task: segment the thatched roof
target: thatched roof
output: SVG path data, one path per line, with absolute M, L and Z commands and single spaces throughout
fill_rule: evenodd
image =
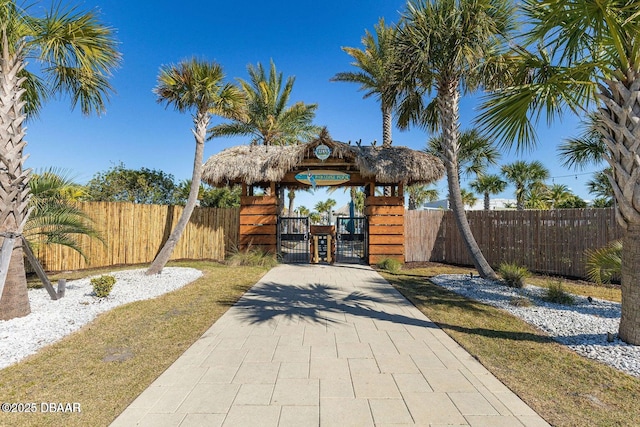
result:
M 304 166 L 300 165 L 307 159 L 315 159 L 314 150 L 320 143 L 331 147 L 331 155 L 329 159 L 340 159 L 353 165 L 353 171 L 357 171 L 363 178 L 372 180 L 380 184 L 415 184 L 428 184 L 441 178 L 444 174 L 444 167 L 440 160 L 431 155 L 405 147 L 395 146 L 388 148 L 352 145 L 332 140 L 326 131 L 323 131 L 319 138 L 308 143 L 289 146 L 255 146 L 247 145 L 232 147 L 210 157 L 204 165 L 203 180 L 214 187 L 234 183 L 256 184 L 282 181 L 288 172 L 306 170 L 308 163 Z M 326 165 L 320 162 L 319 166 L 331 167 L 331 161 L 327 161 Z

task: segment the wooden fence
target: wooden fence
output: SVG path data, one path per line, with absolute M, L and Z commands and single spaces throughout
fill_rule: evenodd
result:
M 467 215 L 474 235 L 490 265 L 496 267 L 502 262 L 514 262 L 536 272 L 573 277 L 584 277 L 584 250 L 602 247 L 623 235 L 612 209 L 563 209 L 543 211 L 468 211 Z M 103 202 L 79 203 L 79 205 L 95 222 L 95 226 L 104 238 L 104 244 L 96 239 L 82 238 L 82 247 L 88 258 L 88 263 L 75 251 L 56 245 L 36 247 L 34 252 L 47 271 L 60 271 L 128 264 L 150 263 L 160 249 L 182 212 L 182 207 Z M 406 262 L 432 261 L 463 265 L 473 265 L 459 234 L 451 211 L 437 210 L 433 211 L 406 211 L 404 217 L 405 239 L 404 253 Z M 196 208 L 188 226 L 173 253 L 172 259 L 206 259 L 221 260 L 239 244 L 239 209 Z
M 541 211 L 536 210 L 514 211 L 468 211 L 467 215 L 473 234 L 488 262 L 495 267 L 504 262 L 514 262 L 536 272 L 571 277 L 585 277 L 585 250 L 599 248 L 622 236 L 622 229 L 617 225 L 613 209 L 561 209 Z M 405 217 L 405 262 L 432 261 L 463 265 L 474 265 L 458 232 L 452 211 L 407 211 Z
M 60 271 L 128 264 L 150 263 L 155 257 L 177 222 L 184 208 L 178 206 L 146 205 L 127 203 L 97 202 L 88 202 L 78 204 L 94 221 L 94 227 L 99 230 L 104 240 L 104 244 L 98 240 L 82 237 L 81 246 L 88 259 L 88 263 L 76 252 L 58 245 L 40 246 L 33 249 L 46 271 Z M 222 260 L 228 252 L 237 245 L 239 225 L 239 209 L 196 208 L 170 259 L 205 259 Z

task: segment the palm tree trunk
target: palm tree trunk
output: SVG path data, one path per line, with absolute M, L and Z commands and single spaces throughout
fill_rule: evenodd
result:
M 289 190 L 288 195 L 289 201 L 288 214 L 286 215 L 291 216 L 295 215 L 294 214 L 294 207 L 295 195 L 295 191 L 293 190 Z
M 485 192 L 484 195 L 484 209 L 485 211 L 489 211 L 490 209 L 490 196 L 488 192 Z
M 438 89 L 437 101 L 442 123 L 443 157 L 446 169 L 450 201 L 454 216 L 458 229 L 477 270 L 481 277 L 492 280 L 497 280 L 497 276 L 484 257 L 473 235 L 466 216 L 462 199 L 459 178 L 458 158 L 459 144 L 459 101 L 458 80 L 443 82 Z
M 194 134 L 196 146 L 191 184 L 189 195 L 183 211 L 174 229 L 171 233 L 168 239 L 148 269 L 145 274 L 148 275 L 159 274 L 169 260 L 175 247 L 188 223 L 197 203 L 202 174 L 203 165 L 204 147 L 207 129 L 210 118 L 208 112 L 198 112 L 194 120 L 195 127 Z
M 382 114 L 383 136 L 382 147 L 387 148 L 391 147 L 392 143 L 392 111 L 383 101 L 382 106 Z M 389 198 L 392 194 L 390 186 L 384 186 L 384 196 Z
M 621 318 L 619 329 L 619 337 L 629 344 L 640 345 L 640 271 L 638 267 L 640 263 L 640 156 L 638 148 L 639 141 L 640 119 L 640 75 L 631 66 L 626 73 L 624 81 L 614 80 L 605 81 L 606 86 L 600 86 L 599 97 L 606 107 L 599 110 L 600 130 L 609 152 L 605 157 L 611 168 L 609 177 L 616 201 L 616 215 L 619 223 L 626 229 L 623 239 L 621 278 L 622 291 Z
M 623 241 L 622 261 L 621 272 L 621 292 L 622 290 L 621 319 L 619 329 L 619 337 L 625 342 L 636 345 L 640 345 L 640 268 L 640 244 L 640 224 L 630 224 L 627 228 Z
M 26 214 L 29 200 L 29 170 L 23 170 L 23 164 L 26 158 L 23 154 L 25 132 L 22 124 L 26 117 L 23 108 L 25 103 L 22 99 L 25 90 L 20 87 L 23 81 L 18 75 L 24 66 L 21 46 L 12 55 L 9 51 L 7 37 L 3 30 L 2 35 L 2 52 L 0 82 L 0 170 L 0 233 L 18 233 Z M 0 297 L 0 320 L 5 320 L 30 314 L 30 306 L 27 291 L 26 273 L 24 266 L 22 245 L 18 240 L 13 249 L 3 291 Z M 4 239 L 0 238 L 0 246 Z
M 387 148 L 391 147 L 392 143 L 392 109 L 383 103 L 382 110 L 382 114 L 383 118 L 382 122 L 383 128 L 383 139 L 382 144 L 383 148 Z

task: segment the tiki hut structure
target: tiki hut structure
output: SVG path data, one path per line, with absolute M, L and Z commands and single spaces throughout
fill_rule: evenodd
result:
M 350 178 L 340 186 L 365 186 L 365 213 L 368 224 L 368 262 L 372 265 L 385 258 L 394 258 L 404 263 L 404 189 L 406 185 L 431 183 L 444 176 L 444 167 L 441 161 L 434 156 L 405 147 L 395 146 L 386 148 L 339 142 L 332 139 L 325 128 L 318 138 L 308 143 L 286 146 L 243 145 L 230 148 L 210 157 L 204 165 L 203 180 L 213 186 L 242 185 L 240 216 L 240 248 L 259 247 L 268 251 L 277 252 L 277 231 L 278 217 L 284 205 L 281 189 L 292 189 L 309 187 L 308 183 L 301 182 L 296 176 L 309 171 L 324 171 L 346 173 Z M 319 146 L 330 147 L 329 157 L 323 160 L 317 157 L 315 149 Z M 375 187 L 390 188 L 391 196 L 376 196 Z M 266 189 L 264 196 L 254 196 L 254 188 Z

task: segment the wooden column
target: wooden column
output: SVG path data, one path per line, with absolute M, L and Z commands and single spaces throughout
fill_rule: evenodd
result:
M 403 197 L 382 197 L 368 196 L 365 201 L 365 212 L 368 218 L 369 230 L 368 246 L 369 264 L 375 264 L 386 258 L 396 259 L 404 264 L 404 201 Z
M 277 253 L 277 234 L 278 202 L 276 194 L 269 196 L 241 196 L 239 236 L 240 244 L 240 250 L 245 250 L 249 248 L 259 248 L 266 252 Z

